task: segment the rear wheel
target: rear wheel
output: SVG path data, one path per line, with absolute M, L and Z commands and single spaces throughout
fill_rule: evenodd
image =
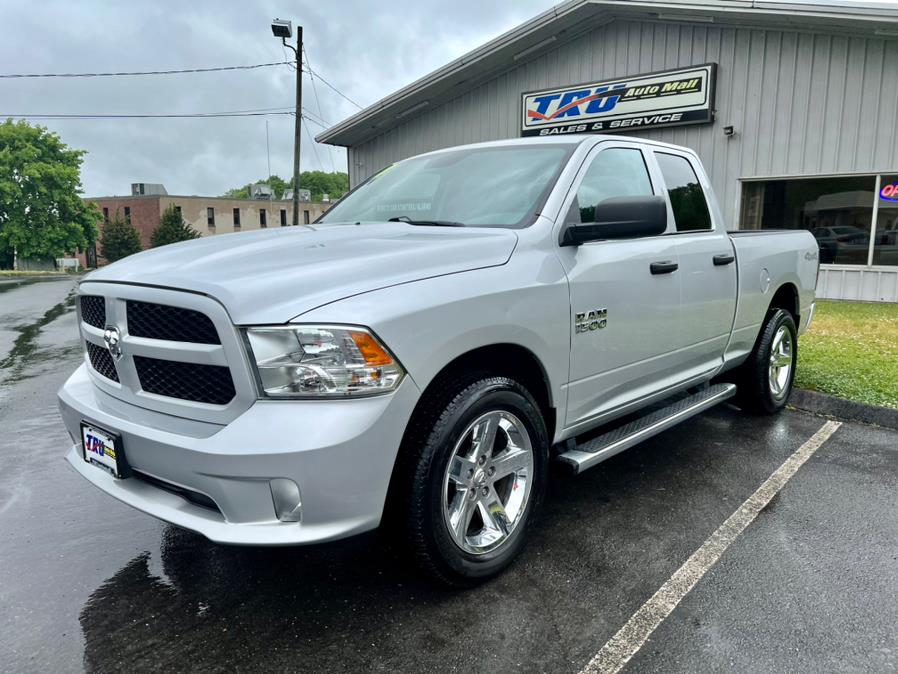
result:
M 782 309 L 774 309 L 769 312 L 757 342 L 748 360 L 741 367 L 739 382 L 739 404 L 747 411 L 759 414 L 774 414 L 784 408 L 791 393 L 797 358 L 797 332 L 794 320 L 789 312 Z
M 548 441 L 545 425 L 536 401 L 522 385 L 508 378 L 474 374 L 427 395 L 403 443 L 401 460 L 403 473 L 396 487 L 407 492 L 406 511 L 407 533 L 414 554 L 425 571 L 451 585 L 466 586 L 493 576 L 507 567 L 522 549 L 527 529 L 544 490 L 548 457 Z

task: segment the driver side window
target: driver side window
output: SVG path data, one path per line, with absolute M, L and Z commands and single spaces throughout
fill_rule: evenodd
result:
M 588 169 L 578 189 L 571 211 L 572 221 L 582 223 L 595 222 L 595 206 L 607 198 L 629 196 L 650 196 L 654 194 L 642 152 L 634 148 L 611 148 L 599 152 Z

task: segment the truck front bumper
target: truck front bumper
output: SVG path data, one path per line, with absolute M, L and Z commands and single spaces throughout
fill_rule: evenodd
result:
M 175 417 L 122 402 L 95 387 L 83 364 L 60 389 L 58 399 L 63 420 L 75 443 L 65 458 L 80 474 L 97 487 L 134 508 L 175 525 L 198 532 L 215 542 L 244 545 L 289 545 L 330 541 L 377 528 L 380 521 L 396 454 L 420 391 L 408 376 L 393 394 L 352 400 L 316 401 L 258 401 L 226 426 Z M 119 480 L 83 459 L 80 425 L 83 421 L 119 435 L 127 462 L 135 474 Z M 294 511 L 299 521 L 280 521 L 274 499 L 288 479 L 299 488 L 286 490 L 301 502 Z

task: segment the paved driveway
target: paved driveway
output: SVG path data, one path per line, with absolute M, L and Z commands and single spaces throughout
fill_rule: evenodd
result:
M 652 599 L 743 503 L 824 426 L 825 420 L 791 411 L 774 418 L 750 418 L 727 406 L 710 411 L 575 478 L 557 474 L 524 557 L 503 576 L 473 591 L 452 592 L 434 587 L 410 571 L 375 536 L 324 547 L 268 550 L 218 546 L 133 511 L 85 483 L 62 461 L 69 439 L 55 411 L 55 391 L 79 362 L 70 280 L 0 285 L 0 428 L 5 442 L 0 484 L 0 670 L 11 671 L 277 670 L 355 672 L 581 672 L 617 633 L 614 658 L 601 660 L 627 672 L 766 671 L 884 671 L 898 664 L 898 433 L 845 423 L 833 433 L 722 550 L 717 564 L 689 567 L 697 584 L 661 611 Z M 656 617 L 640 647 L 623 627 L 642 629 L 647 609 Z

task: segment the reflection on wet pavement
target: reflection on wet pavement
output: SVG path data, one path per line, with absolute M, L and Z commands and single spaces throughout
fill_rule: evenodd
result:
M 78 350 L 74 317 L 75 286 L 77 279 L 64 278 L 60 279 L 24 279 L 0 281 L 0 317 L 0 382 L 12 383 L 22 378 L 38 364 L 43 368 L 71 355 Z M 66 317 L 73 318 L 67 322 Z

